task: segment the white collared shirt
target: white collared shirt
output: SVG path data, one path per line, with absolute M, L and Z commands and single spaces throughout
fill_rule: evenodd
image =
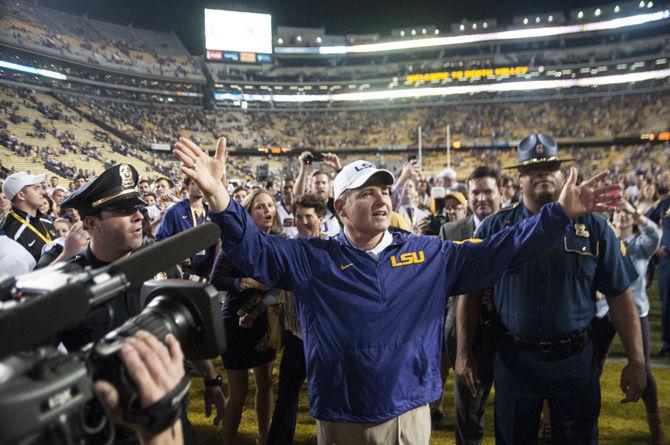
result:
M 392 244 L 393 240 L 393 237 L 389 230 L 386 230 L 380 242 L 373 248 L 365 252 L 374 259 L 377 260 L 384 249 Z

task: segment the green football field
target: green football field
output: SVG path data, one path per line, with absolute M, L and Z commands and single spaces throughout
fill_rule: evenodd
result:
M 623 445 L 644 444 L 648 443 L 648 430 L 643 402 L 623 405 L 618 402 L 623 398 L 619 386 L 619 376 L 625 361 L 622 347 L 617 336 L 613 345 L 611 357 L 607 364 L 601 381 L 602 391 L 602 407 L 599 422 L 601 444 Z M 659 359 L 653 355 L 661 347 L 660 332 L 660 303 L 655 285 L 650 294 L 651 308 L 649 317 L 652 331 L 652 357 L 656 363 L 653 370 L 657 383 L 663 421 L 667 434 L 670 430 L 670 358 Z M 198 443 L 209 444 L 217 444 L 221 442 L 220 427 L 215 428 L 211 425 L 211 421 L 204 417 L 204 408 L 202 400 L 202 379 L 194 378 L 191 393 L 191 404 L 189 415 L 198 439 Z M 433 431 L 431 443 L 443 445 L 454 444 L 454 414 L 452 392 L 452 375 L 446 385 L 447 395 L 444 402 L 445 420 L 441 427 Z M 295 444 L 316 444 L 314 419 L 310 415 L 306 391 L 304 387 L 301 396 Z M 256 416 L 253 404 L 253 378 L 250 374 L 251 385 L 238 435 L 238 443 L 244 445 L 255 444 L 256 434 Z M 487 409 L 487 432 L 484 443 L 493 445 L 493 407 L 491 401 Z M 278 360 L 274 368 L 275 383 L 278 378 Z M 217 359 L 217 368 L 222 364 Z

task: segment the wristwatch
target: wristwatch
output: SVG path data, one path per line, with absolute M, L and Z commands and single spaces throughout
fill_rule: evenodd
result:
M 217 375 L 215 378 L 209 379 L 204 379 L 204 383 L 205 387 L 210 387 L 219 386 L 219 388 L 223 384 L 221 375 Z

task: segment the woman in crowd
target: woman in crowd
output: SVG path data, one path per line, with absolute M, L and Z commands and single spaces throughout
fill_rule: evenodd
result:
M 418 193 L 419 207 L 426 210 L 430 210 L 430 206 L 431 196 L 430 197 L 431 188 L 430 183 L 425 179 L 421 179 L 418 183 L 417 189 Z
M 227 292 L 222 307 L 222 313 L 228 348 L 222 357 L 229 385 L 229 394 L 223 419 L 223 444 L 234 444 L 248 390 L 248 370 L 253 370 L 256 386 L 256 394 L 255 401 L 258 420 L 258 444 L 265 444 L 270 424 L 272 401 L 271 384 L 272 363 L 275 358 L 275 350 L 269 347 L 268 317 L 266 312 L 251 321 L 249 315 L 259 298 L 267 302 L 269 288 L 250 277 L 244 277 L 223 255 L 219 255 L 213 267 L 211 281 L 218 290 Z M 244 206 L 259 229 L 269 234 L 281 234 L 281 226 L 278 219 L 274 199 L 268 191 L 260 189 L 253 192 L 246 198 Z
M 44 193 L 43 198 L 43 203 L 39 210 L 40 213 L 48 218 L 53 221 L 57 216 L 53 211 L 54 203 L 48 195 Z
M 647 413 L 647 417 L 652 438 L 651 443 L 655 445 L 666 443 L 661 423 L 656 382 L 651 369 L 650 348 L 649 301 L 646 289 L 646 278 L 645 274 L 648 262 L 658 246 L 660 239 L 661 233 L 657 225 L 641 214 L 628 201 L 624 201 L 620 209 L 614 212 L 613 223 L 616 233 L 622 244 L 622 249 L 631 260 L 639 277 L 632 283 L 631 287 L 641 326 L 647 381 L 647 385 L 642 393 L 642 397 Z M 596 357 L 601 372 L 608 354 L 615 330 L 608 314 L 609 309 L 604 298 L 599 298 L 597 313 L 592 325 L 596 350 Z
M 658 198 L 656 186 L 653 180 L 645 179 L 641 188 L 640 195 L 634 205 L 641 214 L 646 214 L 648 211 L 654 204 Z

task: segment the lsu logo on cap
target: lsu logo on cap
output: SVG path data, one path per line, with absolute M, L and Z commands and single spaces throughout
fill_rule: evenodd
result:
M 537 144 L 535 148 L 536 153 L 541 154 L 545 153 L 544 152 L 544 145 L 542 144 Z
M 399 255 L 399 260 L 396 259 L 396 256 L 391 256 L 390 260 L 392 267 L 400 267 L 424 262 L 425 260 L 424 251 L 420 251 L 418 252 L 414 252 L 404 253 Z
M 373 164 L 368 162 L 365 162 L 355 166 L 354 167 L 356 171 L 361 171 L 365 169 L 371 168 L 375 168 L 377 167 Z

